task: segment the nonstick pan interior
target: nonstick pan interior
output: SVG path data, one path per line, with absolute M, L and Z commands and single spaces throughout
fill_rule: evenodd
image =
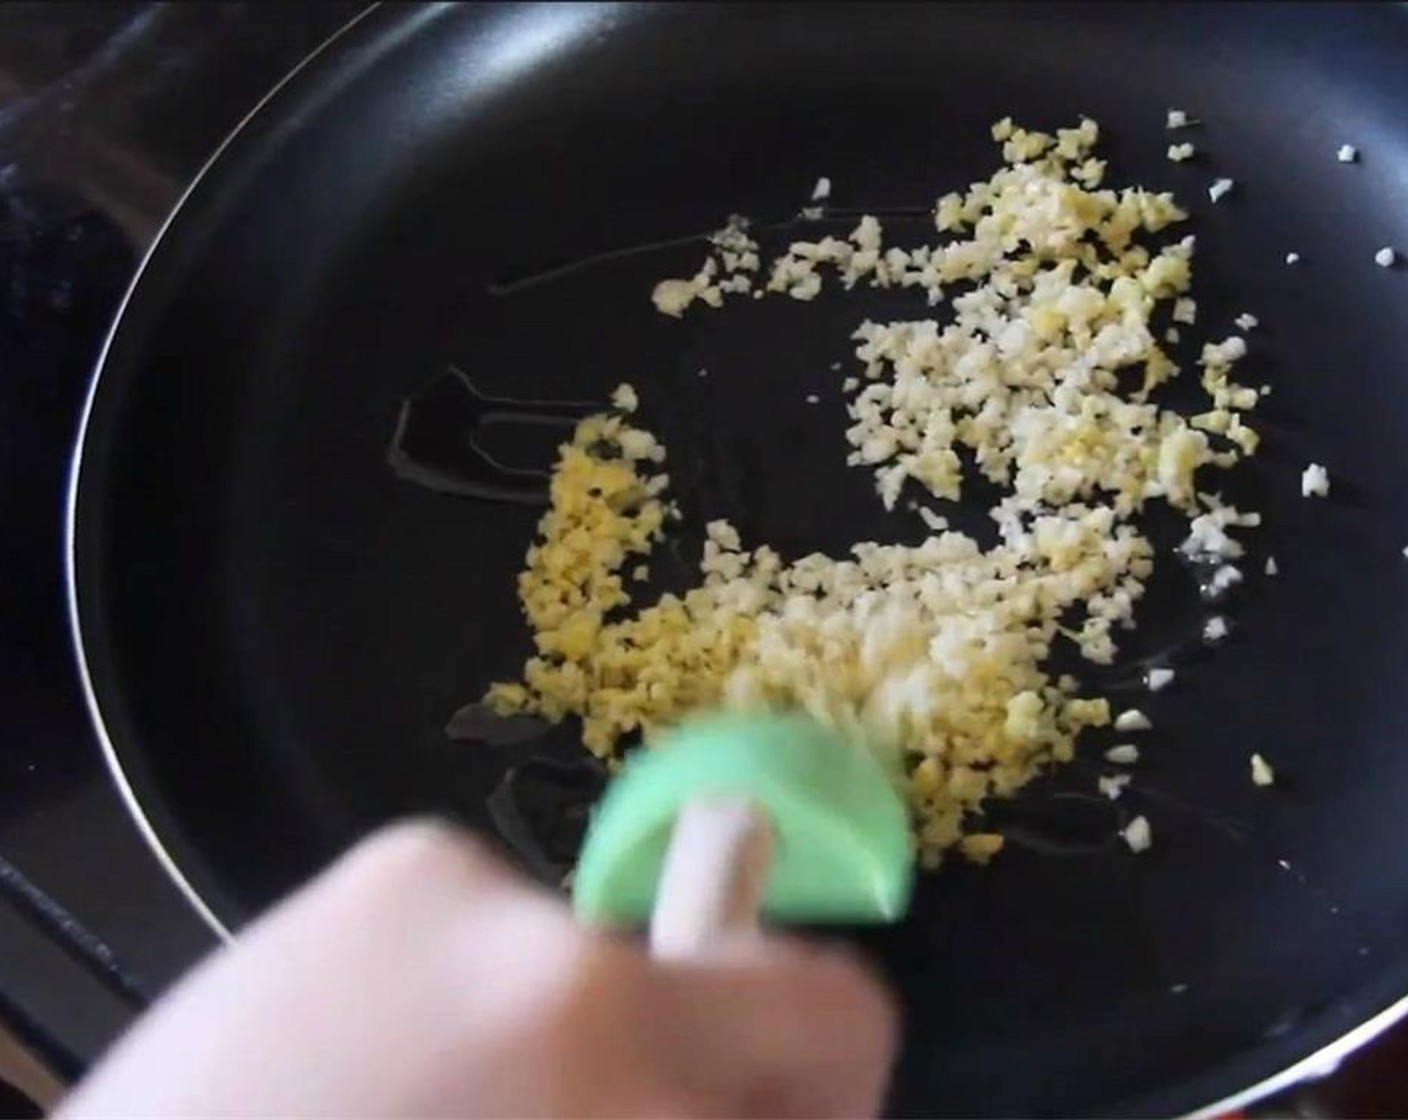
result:
M 793 215 L 820 174 L 834 178 L 836 206 L 900 215 L 992 171 L 991 121 L 1006 115 L 1048 129 L 1090 113 L 1106 130 L 1117 179 L 1175 189 L 1194 206 L 1202 313 L 1223 321 L 1246 309 L 1261 318 L 1250 379 L 1275 385 L 1263 414 L 1268 444 L 1236 483 L 1267 515 L 1255 545 L 1283 574 L 1249 581 L 1231 641 L 1146 705 L 1157 723 L 1137 796 L 1157 827 L 1156 849 L 1138 860 L 1109 843 L 1044 854 L 1016 846 L 986 871 L 955 865 L 923 880 L 908 921 L 862 938 L 904 1000 L 906 1042 L 891 1107 L 902 1114 L 1172 1113 L 1229 1097 L 1319 1050 L 1408 993 L 1408 751 L 1408 391 L 1408 274 L 1373 266 L 1380 245 L 1408 246 L 1408 16 L 1393 6 L 643 6 L 555 5 L 378 9 L 321 52 L 239 132 L 184 202 L 144 268 L 107 349 L 82 442 L 73 513 L 73 582 L 84 659 L 105 739 L 161 847 L 219 923 L 234 928 L 374 823 L 405 811 L 442 810 L 488 828 L 486 802 L 519 748 L 449 741 L 445 720 L 528 652 L 512 584 L 538 510 L 452 499 L 396 479 L 383 457 L 400 402 L 455 363 L 488 392 L 529 399 L 601 399 L 621 379 L 641 389 L 644 416 L 672 447 L 712 447 L 728 472 L 698 470 L 680 550 L 686 560 L 700 517 L 723 512 L 788 555 L 920 530 L 879 513 L 866 475 L 842 467 L 842 407 L 831 370 L 860 317 L 916 310 L 893 296 L 776 300 L 672 322 L 650 307 L 650 285 L 695 263 L 698 245 L 629 254 L 496 295 L 496 286 L 611 251 L 716 228 L 731 211 L 774 222 Z M 1151 595 L 1136 645 L 1170 640 L 1193 601 L 1174 575 Z M 1204 159 L 1178 168 L 1164 158 L 1168 106 L 1201 118 Z M 1245 759 L 1258 749 L 1276 757 L 1283 780 L 1273 796 L 1251 786 Z M 1303 501 L 1297 477 L 1311 459 L 1331 468 L 1333 500 Z M 1224 174 L 1239 186 L 1215 207 L 1204 188 Z M 1080 761 L 1052 792 L 1094 784 Z M 1364 153 L 1353 168 L 1333 156 L 1348 141 Z M 571 727 L 552 746 L 571 754 Z

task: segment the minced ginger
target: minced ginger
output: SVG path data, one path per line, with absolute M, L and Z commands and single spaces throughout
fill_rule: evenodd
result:
M 847 375 L 849 462 L 875 472 L 878 495 L 888 509 L 911 482 L 932 502 L 962 497 L 961 447 L 1006 494 L 992 511 L 1001 540 L 986 550 L 927 509 L 931 535 L 916 547 L 860 541 L 843 556 L 809 555 L 789 562 L 765 544 L 748 548 L 727 521 L 709 523 L 697 587 L 638 608 L 621 575 L 642 565 L 671 522 L 664 447 L 627 419 L 638 398 L 629 387 L 614 395 L 622 414 L 588 417 L 559 453 L 547 511 L 517 588 L 537 647 L 519 682 L 494 684 L 486 699 L 498 712 L 581 717 L 586 747 L 610 761 L 630 736 L 651 736 L 696 707 L 796 707 L 901 762 L 922 862 L 933 867 L 950 846 L 983 863 L 1002 847 L 1002 836 L 980 828 L 983 800 L 1012 794 L 1048 765 L 1070 761 L 1081 729 L 1110 723 L 1110 706 L 1043 668 L 1055 641 L 1065 635 L 1092 662 L 1109 663 L 1153 567 L 1153 548 L 1130 519 L 1151 499 L 1161 499 L 1191 519 L 1189 554 L 1235 559 L 1242 548 L 1224 529 L 1256 522 L 1195 487 L 1199 468 L 1230 466 L 1256 448 L 1256 434 L 1241 418 L 1259 396 L 1231 380 L 1246 343 L 1237 336 L 1203 347 L 1201 381 L 1213 408 L 1190 420 L 1151 401 L 1150 392 L 1180 372 L 1155 339 L 1149 320 L 1161 302 L 1190 306 L 1192 237 L 1154 250 L 1137 242 L 1186 217 L 1168 194 L 1096 189 L 1106 168 L 1091 156 L 1099 128 L 1089 120 L 1051 136 L 1000 122 L 993 131 L 1008 163 L 988 181 L 937 201 L 935 226 L 951 238 L 936 246 L 885 249 L 881 224 L 868 216 L 849 238 L 794 243 L 772 263 L 764 291 L 810 299 L 829 268 L 844 284 L 922 289 L 929 305 L 950 301 L 952 319 L 860 324 L 855 334 L 860 376 Z M 736 258 L 656 290 L 662 311 L 681 315 L 690 301 L 718 307 L 729 290 L 710 287 Z M 734 224 L 712 246 L 755 255 L 756 245 Z M 684 283 L 694 286 L 688 302 L 671 295 Z

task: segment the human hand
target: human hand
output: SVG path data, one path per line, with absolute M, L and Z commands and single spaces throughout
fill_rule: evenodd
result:
M 890 1001 L 872 979 L 847 956 L 774 937 L 752 938 L 693 962 L 658 962 L 627 940 L 578 928 L 562 901 L 526 882 L 470 837 L 444 824 L 410 823 L 383 830 L 252 926 L 237 942 L 203 963 L 126 1036 L 59 1110 L 69 1120 L 115 1115 L 172 1116 L 806 1116 L 867 1116 L 879 1109 L 896 1031 Z

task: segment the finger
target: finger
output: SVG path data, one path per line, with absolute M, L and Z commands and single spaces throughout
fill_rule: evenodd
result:
M 892 998 L 870 972 L 849 954 L 779 939 L 757 940 L 749 948 L 736 947 L 725 956 L 701 962 L 662 966 L 658 971 L 663 1012 L 657 1022 L 678 1025 L 663 1047 L 675 1066 L 675 1075 L 692 1083 L 709 1110 L 744 1116 L 815 1117 L 876 1115 L 881 1105 L 896 1047 L 897 1021 Z
M 576 933 L 562 907 L 518 879 L 482 845 L 447 825 L 413 821 L 379 832 L 242 934 L 238 942 L 205 962 L 128 1035 L 66 1107 L 69 1115 L 328 1115 L 465 1112 L 464 1060 L 455 1052 L 474 1024 L 478 998 L 502 999 L 497 988 L 529 985 L 506 969 L 476 970 L 476 953 L 511 962 L 520 953 L 569 969 Z

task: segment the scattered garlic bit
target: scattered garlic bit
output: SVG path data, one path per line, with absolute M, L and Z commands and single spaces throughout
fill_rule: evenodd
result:
M 630 383 L 621 383 L 612 393 L 610 399 L 613 406 L 620 411 L 627 413 L 634 413 L 638 407 L 638 397 L 636 391 Z
M 1259 325 L 1259 321 L 1256 316 L 1245 312 L 1236 317 L 1234 320 L 1235 325 L 1241 330 L 1246 331 L 1250 331 Z
M 1186 142 L 1170 145 L 1167 150 L 1167 158 L 1174 162 L 1184 162 L 1192 158 L 1195 153 L 1195 146 L 1191 143 Z
M 742 272 L 757 272 L 761 266 L 758 243 L 748 234 L 749 223 L 746 218 L 733 214 L 725 227 L 710 236 L 710 243 L 717 251 L 717 257 L 724 272 L 730 274 Z
M 1342 163 L 1352 163 L 1356 161 L 1358 157 L 1358 151 L 1353 145 L 1345 144 L 1338 149 L 1336 159 Z
M 1403 553 L 1405 557 L 1408 557 L 1408 547 L 1403 548 Z
M 1208 189 L 1208 194 L 1211 201 L 1215 203 L 1231 191 L 1234 185 L 1234 180 L 1227 178 L 1219 178 Z
M 710 236 L 709 240 L 713 253 L 707 257 L 694 276 L 687 279 L 666 279 L 657 283 L 652 293 L 652 301 L 661 313 L 679 318 L 697 300 L 715 308 L 722 307 L 725 294 L 742 294 L 753 290 L 752 273 L 756 273 L 761 265 L 757 243 L 749 236 L 747 220 L 733 215 L 725 227 Z
M 1091 158 L 1072 168 L 1069 173 L 1071 178 L 1085 188 L 1093 190 L 1102 183 L 1107 167 L 1107 161 Z
M 999 833 L 974 833 L 963 837 L 959 841 L 960 852 L 970 861 L 979 865 L 985 865 L 1004 848 L 1005 838 Z
M 1178 328 L 1171 326 L 1165 330 L 1164 338 L 1168 344 L 1177 344 L 1180 340 L 1181 336 Z
M 647 740 L 696 707 L 794 707 L 902 762 L 921 864 L 932 867 L 955 845 L 977 859 L 997 840 L 963 839 L 964 822 L 988 798 L 1010 795 L 1048 767 L 1072 760 L 1080 732 L 1112 722 L 1107 700 L 1083 695 L 1076 677 L 1047 670 L 1054 646 L 1068 638 L 1091 663 L 1110 664 L 1153 570 L 1154 549 L 1132 519 L 1154 501 L 1189 519 L 1190 539 L 1240 554 L 1231 530 L 1256 524 L 1194 485 L 1251 453 L 1256 435 L 1241 420 L 1258 395 L 1231 380 L 1246 343 L 1233 338 L 1204 349 L 1200 381 L 1218 417 L 1203 427 L 1149 395 L 1181 374 L 1149 325 L 1175 301 L 1190 300 L 1194 238 L 1154 239 L 1187 216 L 1170 195 L 1134 187 L 1097 189 L 1106 167 L 1092 154 L 1100 132 L 1094 120 L 1044 134 L 1004 120 L 992 129 L 1006 163 L 987 180 L 936 200 L 934 243 L 893 247 L 875 216 L 864 216 L 847 236 L 793 242 L 763 268 L 743 222 L 719 232 L 696 276 L 657 286 L 657 307 L 677 315 L 697 301 L 717 306 L 758 271 L 753 295 L 811 299 L 825 282 L 911 290 L 924 305 L 947 304 L 943 316 L 860 323 L 854 334 L 860 376 L 846 379 L 848 462 L 873 474 L 880 502 L 893 509 L 911 483 L 929 535 L 916 546 L 859 541 L 837 555 L 813 554 L 788 561 L 722 521 L 709 523 L 695 587 L 634 604 L 621 574 L 647 556 L 677 512 L 667 503 L 662 446 L 618 415 L 587 418 L 559 454 L 546 513 L 519 580 L 519 594 L 538 648 L 516 682 L 494 685 L 487 698 L 497 712 L 580 717 L 587 748 L 610 761 L 639 733 Z M 926 501 L 958 499 L 974 481 L 1005 493 L 989 511 L 999 530 L 991 547 L 950 528 Z M 1122 728 L 1148 729 L 1147 716 L 1123 714 Z M 1132 366 L 1144 375 L 1133 389 L 1123 378 Z
M 1106 760 L 1112 763 L 1123 765 L 1131 765 L 1137 762 L 1139 758 L 1139 748 L 1133 744 L 1119 744 L 1104 752 Z
M 1206 593 L 1209 598 L 1218 598 L 1232 587 L 1242 582 L 1243 578 L 1242 572 L 1234 565 L 1223 565 L 1215 570 L 1209 580 L 1206 587 Z
M 1330 489 L 1330 482 L 1328 473 L 1325 467 L 1316 463 L 1311 463 L 1304 470 L 1301 477 L 1301 490 L 1302 496 L 1308 498 L 1312 496 L 1324 497 L 1328 496 Z
M 1288 265 L 1293 265 L 1298 263 L 1301 259 L 1300 254 L 1293 251 L 1287 253 L 1285 257 L 1285 263 Z
M 1374 258 L 1375 263 L 1381 267 L 1386 268 L 1392 267 L 1396 260 L 1396 251 L 1391 247 L 1385 246 L 1376 252 Z
M 765 290 L 772 292 L 783 292 L 797 299 L 812 299 L 821 289 L 823 267 L 834 268 L 841 274 L 844 286 L 850 290 L 861 280 L 869 277 L 876 286 L 890 286 L 893 272 L 906 270 L 911 262 L 909 255 L 900 250 L 894 250 L 896 257 L 883 251 L 881 224 L 874 216 L 864 215 L 854 230 L 843 240 L 829 235 L 816 242 L 798 241 L 792 243 L 787 252 L 773 261 Z
M 634 580 L 643 582 L 649 579 L 650 570 L 648 565 L 642 564 L 634 567 L 631 574 Z
M 700 378 L 705 378 L 708 376 L 708 372 L 707 368 L 699 368 L 697 375 Z
M 1185 297 L 1175 299 L 1171 315 L 1173 321 L 1190 326 L 1196 324 L 1197 305 L 1195 300 Z
M 1149 823 L 1143 815 L 1134 818 L 1122 832 L 1121 835 L 1132 852 L 1141 853 L 1148 850 L 1152 844 L 1152 831 Z
M 1265 563 L 1264 571 L 1267 576 L 1275 576 L 1279 574 L 1279 567 L 1274 556 L 1268 556 Z
M 1262 787 L 1273 785 L 1276 779 L 1273 767 L 1258 753 L 1254 753 L 1250 760 L 1252 781 L 1256 785 Z
M 1130 776 L 1126 774 L 1100 776 L 1097 781 L 1097 791 L 1110 800 L 1117 800 L 1121 795 L 1124 789 L 1132 780 Z
M 669 279 L 658 282 L 652 292 L 652 302 L 661 313 L 676 318 L 682 317 L 686 309 L 697 299 L 702 299 L 711 306 L 721 306 L 722 299 L 717 288 L 710 285 L 712 273 L 702 270 L 691 279 Z M 704 296 L 705 291 L 713 293 L 712 299 Z
M 1244 547 L 1227 530 L 1238 527 L 1252 527 L 1259 522 L 1255 514 L 1244 514 L 1230 506 L 1218 506 L 1195 518 L 1190 524 L 1189 535 L 1179 546 L 1179 551 L 1188 559 L 1199 564 L 1207 564 L 1236 559 L 1244 554 Z
M 820 403 L 820 396 L 816 394 L 808 394 L 805 398 L 806 403 L 814 405 Z
M 1202 359 L 1200 364 L 1207 365 L 1229 365 L 1245 356 L 1247 349 L 1245 340 L 1239 336 L 1233 335 L 1218 343 L 1209 343 L 1204 346 Z
M 825 217 L 826 211 L 825 206 L 817 204 L 803 207 L 799 212 L 801 218 L 808 221 L 819 221 Z M 762 298 L 763 292 L 755 292 L 755 298 Z
M 823 176 L 818 178 L 811 194 L 811 200 L 815 202 L 823 201 L 829 198 L 831 194 L 832 185 L 829 177 Z
M 1152 723 L 1144 713 L 1137 709 L 1131 709 L 1119 714 L 1116 718 L 1113 725 L 1115 730 L 1121 732 L 1131 732 L 1146 731 L 1152 728 Z
M 1167 111 L 1166 128 L 1172 130 L 1188 127 L 1199 123 L 1188 116 L 1183 110 L 1171 109 Z
M 933 510 L 924 506 L 918 506 L 917 511 L 921 519 L 932 532 L 942 532 L 949 528 L 948 519 L 938 514 Z
M 1153 692 L 1161 691 L 1175 680 L 1175 672 L 1172 668 L 1160 667 L 1155 667 L 1148 670 L 1146 677 L 1146 683 L 1149 690 Z
M 1191 422 L 1194 427 L 1224 435 L 1247 455 L 1254 453 L 1260 441 L 1259 434 L 1244 423 L 1241 414 L 1256 408 L 1260 396 L 1256 389 L 1241 385 L 1232 379 L 1233 366 L 1245 356 L 1248 350 L 1245 339 L 1235 335 L 1218 342 L 1204 344 L 1198 363 L 1202 370 L 1200 382 L 1214 404 L 1213 410 L 1193 418 Z
M 1225 618 L 1221 616 L 1211 616 L 1203 625 L 1203 637 L 1206 642 L 1214 644 L 1219 642 L 1226 638 L 1229 632 L 1228 624 Z
M 787 287 L 787 293 L 790 297 L 802 301 L 810 301 L 820 294 L 822 287 L 822 277 L 814 271 L 808 270 L 797 275 L 794 282 Z

